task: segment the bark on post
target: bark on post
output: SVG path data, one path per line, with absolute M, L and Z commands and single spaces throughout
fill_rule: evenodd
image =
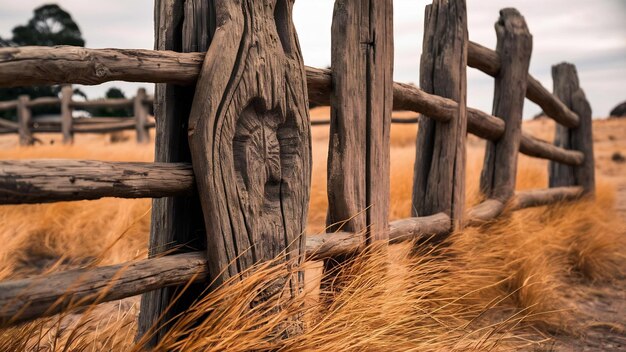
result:
M 434 0 L 432 5 L 426 6 L 424 40 L 420 66 L 420 86 L 426 92 L 453 99 L 458 102 L 457 112 L 449 122 L 439 122 L 424 116 L 420 117 L 417 141 L 417 149 L 414 173 L 412 212 L 413 216 L 427 216 L 442 212 L 450 216 L 454 230 L 462 227 L 465 181 L 467 115 L 466 104 L 466 75 L 468 38 L 465 0 Z
M 198 195 L 188 197 L 171 197 L 154 199 L 152 207 L 149 257 L 155 257 L 175 249 L 177 253 L 205 248 L 203 220 Z M 155 94 L 156 137 L 155 146 L 155 162 L 190 162 L 191 158 L 187 137 L 188 119 L 194 92 L 193 87 L 183 87 L 172 84 L 157 84 Z M 155 0 L 155 49 L 188 52 L 195 50 L 207 50 L 209 42 L 192 42 L 182 37 L 193 38 L 189 33 L 209 31 L 210 28 L 197 25 L 198 19 L 212 15 L 207 11 L 185 11 L 185 3 L 202 2 L 194 0 Z M 154 347 L 161 338 L 169 322 L 198 298 L 205 286 L 201 284 L 195 284 L 188 288 L 175 302 L 173 301 L 180 293 L 177 287 L 164 288 L 147 293 L 142 296 L 138 330 L 138 338 L 151 333 L 146 347 Z
M 241 273 L 256 263 L 275 259 L 284 260 L 297 265 L 303 257 L 305 248 L 305 229 L 310 189 L 311 153 L 306 76 L 292 17 L 293 0 L 242 0 L 239 5 L 234 2 L 215 0 L 212 6 L 218 26 L 206 55 L 196 88 L 190 119 L 189 136 L 194 171 L 205 220 L 209 272 L 215 286 Z M 269 283 L 258 298 L 273 294 L 297 295 L 303 283 L 303 272 Z
M 61 128 L 63 136 L 63 144 L 69 144 L 73 143 L 73 119 L 72 114 L 73 110 L 71 104 L 73 94 L 73 90 L 71 85 L 63 85 L 61 92 Z
M 497 51 L 501 61 L 499 73 L 495 77 L 493 115 L 502 119 L 506 122 L 504 134 L 499 140 L 487 142 L 480 184 L 481 191 L 487 197 L 505 203 L 514 195 L 516 180 L 518 154 L 520 146 L 523 109 L 527 86 L 528 69 L 532 50 L 532 36 L 528 29 L 524 18 L 516 9 L 508 8 L 500 11 L 500 17 L 495 26 L 497 37 Z
M 137 143 L 148 143 L 150 140 L 149 129 L 146 127 L 147 123 L 148 110 L 144 102 L 147 96 L 145 88 L 139 88 L 133 101 L 134 115 L 136 127 Z
M 28 145 L 32 145 L 34 141 L 30 128 L 31 114 L 31 110 L 28 104 L 30 99 L 28 95 L 20 95 L 18 98 L 17 112 L 18 120 L 18 127 L 19 139 L 20 145 L 24 146 Z
M 333 89 L 331 93 L 331 119 L 328 164 L 328 210 L 327 223 L 331 231 L 366 232 L 368 241 L 388 239 L 389 179 L 389 134 L 393 104 L 393 2 L 389 0 L 336 0 L 334 9 L 332 29 L 332 49 L 331 53 Z
M 584 159 L 582 165 L 574 167 L 554 162 L 549 163 L 549 187 L 574 186 L 582 186 L 585 194 L 593 194 L 595 190 L 594 158 L 592 128 L 592 111 L 583 91 L 580 86 L 576 68 L 572 63 L 561 63 L 552 67 L 552 73 L 554 88 L 554 93 L 562 102 L 579 116 L 579 126 L 571 129 L 557 124 L 554 144 L 563 148 L 577 150 L 584 154 Z

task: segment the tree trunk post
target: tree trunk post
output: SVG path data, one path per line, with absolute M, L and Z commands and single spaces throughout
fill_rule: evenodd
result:
M 517 164 L 521 135 L 521 126 L 523 114 L 523 109 L 527 86 L 528 71 L 532 49 L 532 36 L 528 29 L 524 18 L 516 9 L 507 8 L 500 11 L 500 17 L 495 26 L 497 37 L 497 52 L 501 60 L 500 71 L 495 77 L 493 115 L 500 118 L 506 122 L 504 134 L 498 141 L 487 141 L 485 156 L 480 182 L 480 188 L 485 197 L 505 203 L 514 195 L 516 182 Z
M 30 127 L 31 117 L 31 110 L 28 104 L 30 99 L 28 95 L 20 95 L 18 98 L 17 113 L 18 119 L 18 123 L 19 143 L 23 146 L 32 145 L 34 141 Z
M 554 88 L 554 94 L 569 108 L 579 116 L 579 127 L 569 128 L 557 124 L 554 144 L 563 148 L 581 151 L 584 155 L 584 160 L 582 165 L 574 167 L 550 161 L 549 169 L 549 187 L 582 186 L 585 194 L 593 194 L 595 190 L 595 178 L 591 106 L 587 100 L 584 92 L 580 86 L 576 68 L 572 63 L 561 63 L 552 67 L 552 73 Z
M 73 94 L 73 90 L 71 85 L 63 85 L 61 92 L 61 127 L 63 138 L 63 144 L 72 144 L 74 139 L 73 132 L 73 110 L 71 106 L 72 98 Z
M 133 102 L 134 115 L 136 126 L 137 143 L 148 143 L 150 140 L 149 130 L 146 126 L 147 122 L 148 111 L 145 102 L 147 96 L 145 88 L 141 87 L 142 88 L 138 88 L 136 95 Z
M 204 61 L 197 85 L 190 118 L 189 137 L 194 171 L 205 221 L 208 265 L 213 288 L 240 274 L 260 262 L 271 261 L 287 262 L 297 267 L 304 256 L 306 238 L 304 234 L 310 193 L 311 159 L 310 128 L 305 70 L 292 18 L 293 0 L 243 0 L 239 6 L 233 2 L 214 0 L 212 4 L 218 25 Z M 300 292 L 303 284 L 303 271 L 270 282 L 260 294 L 259 301 L 278 293 L 281 297 L 292 297 Z
M 431 5 L 426 6 L 424 38 L 420 67 L 420 86 L 426 92 L 455 100 L 458 104 L 457 111 L 448 122 L 439 122 L 426 116 L 420 116 L 414 174 L 412 209 L 413 216 L 427 216 L 443 212 L 450 216 L 453 230 L 462 228 L 465 191 L 466 138 L 467 124 L 466 89 L 466 74 L 468 38 L 466 8 L 466 0 L 434 0 Z
M 334 10 L 332 28 L 332 47 L 331 51 L 332 71 L 331 114 L 327 185 L 328 203 L 327 225 L 331 231 L 366 232 L 366 242 L 388 239 L 388 228 L 390 153 L 390 139 L 391 115 L 393 108 L 393 2 L 389 0 L 336 0 Z
M 188 197 L 171 197 L 154 199 L 152 207 L 149 257 L 153 258 L 167 252 L 177 253 L 191 251 L 205 248 L 205 229 L 198 194 Z M 193 86 L 183 86 L 172 84 L 157 84 L 155 92 L 155 115 L 156 119 L 155 162 L 191 162 L 191 157 L 187 138 L 188 120 L 194 92 Z M 211 28 L 199 25 L 203 19 L 210 18 L 212 14 L 208 11 L 193 11 L 193 3 L 205 4 L 203 0 L 155 0 L 155 50 L 171 50 L 180 52 L 203 51 L 208 49 L 210 37 L 206 36 L 195 39 L 194 34 L 208 32 Z M 152 348 L 158 344 L 173 318 L 190 306 L 205 289 L 205 284 L 193 284 L 181 296 L 179 287 L 169 287 L 142 294 L 138 326 L 138 339 L 144 337 L 148 338 L 146 348 Z

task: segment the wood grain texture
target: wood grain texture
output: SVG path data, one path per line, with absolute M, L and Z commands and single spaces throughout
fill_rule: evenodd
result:
M 560 202 L 570 201 L 579 199 L 580 197 L 584 195 L 584 188 L 579 186 L 571 186 L 567 187 L 558 187 L 545 189 L 521 191 L 516 193 L 515 199 L 512 203 L 512 210 L 518 210 L 533 207 L 549 205 Z
M 149 143 L 150 139 L 149 128 L 147 128 L 148 120 L 147 122 L 148 114 L 147 106 L 143 103 L 147 96 L 145 88 L 139 88 L 133 100 L 133 107 L 136 131 L 136 138 L 138 143 Z
M 200 250 L 205 248 L 204 224 L 198 197 L 194 195 L 189 197 L 182 196 L 154 199 L 152 205 L 149 256 L 154 257 L 174 249 L 178 251 Z M 194 91 L 193 85 L 185 88 L 175 84 L 156 84 L 154 105 L 157 124 L 155 140 L 155 162 L 190 162 L 191 158 L 187 138 L 188 118 Z M 195 69 L 192 81 L 188 79 L 186 85 L 195 82 L 203 57 L 196 54 L 179 54 L 172 51 L 188 51 L 196 44 L 183 41 L 183 26 L 188 30 L 194 30 L 192 26 L 184 23 L 195 22 L 194 16 L 206 16 L 206 13 L 184 13 L 184 0 L 155 0 L 155 49 L 154 54 L 171 53 L 175 55 L 196 55 L 198 61 L 180 61 L 175 66 L 179 68 L 193 66 Z M 142 297 L 138 325 L 138 338 L 153 328 L 158 329 L 148 343 L 148 347 L 153 346 L 160 340 L 167 327 L 166 322 L 170 321 L 197 299 L 204 288 L 204 283 L 189 287 L 174 304 L 173 299 L 177 297 L 179 288 L 169 287 L 145 293 Z M 174 66 L 163 63 L 156 65 L 156 70 L 171 76 L 170 80 L 161 82 L 173 82 L 186 76 L 185 70 L 167 71 Z M 151 66 L 148 61 L 142 59 L 137 67 Z
M 205 220 L 207 247 L 210 276 L 215 287 L 258 262 L 279 259 L 297 263 L 303 258 L 305 243 L 304 232 L 309 200 L 311 169 L 310 131 L 305 71 L 292 19 L 293 0 L 242 0 L 239 5 L 233 2 L 214 1 L 213 6 L 217 25 L 198 80 L 190 117 L 189 138 L 195 175 Z M 291 277 L 278 279 L 267 286 L 261 296 L 274 293 L 297 295 L 303 285 L 303 273 L 299 272 Z
M 18 119 L 18 123 L 19 143 L 23 146 L 32 145 L 34 141 L 30 127 L 31 118 L 32 118 L 30 109 L 28 106 L 29 96 L 25 95 L 20 95 L 18 98 L 17 113 Z
M 27 106 L 31 108 L 33 107 L 54 106 L 60 105 L 61 101 L 59 98 L 55 97 L 40 97 L 38 98 L 32 99 L 28 101 Z
M 64 85 L 61 90 L 61 131 L 63 135 L 63 144 L 73 144 L 73 110 L 71 106 L 72 99 L 73 93 L 73 89 L 71 85 Z
M 70 309 L 120 299 L 163 287 L 185 284 L 189 281 L 207 279 L 206 256 L 202 253 L 196 252 L 137 261 L 116 265 L 73 270 L 31 278 L 0 283 L 0 325 L 11 325 L 58 313 Z
M 333 231 L 340 229 L 349 232 L 364 232 L 368 242 L 385 239 L 388 233 L 389 181 L 390 126 L 393 100 L 393 5 L 391 0 L 339 0 L 335 2 L 332 22 L 331 59 L 333 88 L 331 92 L 331 118 L 329 143 L 327 184 L 328 204 L 327 226 Z
M 552 72 L 554 87 L 554 93 L 581 118 L 578 127 L 573 128 L 557 125 L 554 144 L 559 147 L 579 151 L 584 155 L 583 163 L 577 166 L 570 166 L 551 162 L 549 168 L 549 187 L 572 186 L 582 186 L 585 192 L 593 194 L 595 190 L 595 177 L 593 143 L 592 122 L 592 114 L 590 105 L 585 96 L 584 92 L 580 86 L 576 68 L 573 64 L 561 63 L 552 67 Z
M 549 92 L 539 81 L 529 74 L 527 78 L 527 82 L 526 97 L 541 107 L 546 114 L 560 124 L 569 127 L 574 127 L 578 125 L 579 116 L 571 110 L 557 97 Z M 493 77 L 497 76 L 500 70 L 500 59 L 498 53 L 479 44 L 470 41 L 468 49 L 468 66 L 476 68 Z
M 100 161 L 78 160 L 39 159 L 36 160 L 0 161 L 0 204 L 48 203 L 48 202 L 97 199 L 104 197 L 139 198 L 154 198 L 190 194 L 194 188 L 194 180 L 191 165 L 178 163 L 107 162 Z
M 420 121 L 417 139 L 417 149 L 414 173 L 412 211 L 413 216 L 426 216 L 442 212 L 450 216 L 454 229 L 460 228 L 462 224 L 465 184 L 466 135 L 467 125 L 466 96 L 467 24 L 465 1 L 461 0 L 435 1 L 426 7 L 424 41 L 420 67 L 420 86 L 426 92 L 452 99 L 458 102 L 458 107 L 450 122 L 442 123 L 423 116 Z
M 488 141 L 485 150 L 485 157 L 481 174 L 480 183 L 481 192 L 487 197 L 498 200 L 504 203 L 514 194 L 516 181 L 518 153 L 520 148 L 521 128 L 529 64 L 532 50 L 532 37 L 527 27 L 525 20 L 517 10 L 512 8 L 500 10 L 500 17 L 495 26 L 497 38 L 497 52 L 501 60 L 500 69 L 495 79 L 493 115 L 502 119 L 506 122 L 504 134 L 496 141 Z
M 576 150 L 568 150 L 554 145 L 534 137 L 522 131 L 520 145 L 519 149 L 520 153 L 530 156 L 559 162 L 560 163 L 568 165 L 582 165 L 586 156 L 581 152 Z

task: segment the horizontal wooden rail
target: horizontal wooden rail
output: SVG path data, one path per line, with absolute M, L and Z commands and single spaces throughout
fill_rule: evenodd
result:
M 27 106 L 33 108 L 31 107 L 52 106 L 58 105 L 60 106 L 61 101 L 59 98 L 55 97 L 40 97 L 28 101 Z
M 100 161 L 43 159 L 38 160 L 0 161 L 0 204 L 44 203 L 48 202 L 97 199 L 104 197 L 137 198 L 155 198 L 186 194 L 190 194 L 194 188 L 193 171 L 191 165 L 182 163 L 105 162 Z
M 14 101 L 1 101 L 0 104 L 0 111 L 7 110 L 16 109 L 18 104 L 18 101 L 16 100 L 12 100 Z
M 572 128 L 578 126 L 580 118 L 555 96 L 551 93 L 538 81 L 529 73 L 526 94 L 527 98 L 539 105 L 547 115 L 562 125 Z M 500 59 L 498 53 L 474 42 L 470 42 L 468 48 L 468 66 L 478 69 L 491 76 L 496 76 L 500 70 Z
M 0 118 L 0 127 L 4 128 L 17 129 L 19 125 L 18 124 L 18 123 L 10 121 L 3 119 Z
M 73 126 L 72 131 L 76 133 L 107 133 L 126 130 L 133 130 L 136 128 L 136 124 L 134 120 L 129 121 L 116 122 L 108 123 L 104 123 L 82 124 Z M 148 123 L 144 126 L 147 128 L 152 128 L 156 127 L 154 123 Z
M 208 274 L 205 253 L 195 252 L 142 260 L 111 266 L 71 270 L 59 273 L 31 278 L 0 283 L 0 325 L 11 325 L 41 317 L 48 316 L 70 309 L 125 298 L 163 287 L 181 285 L 193 280 L 198 281 L 206 280 Z M 345 254 L 358 251 L 365 242 L 364 234 L 338 233 L 311 234 L 307 238 L 305 255 L 307 260 L 319 260 L 341 254 Z M 428 217 L 398 220 L 390 224 L 391 231 L 390 239 L 393 243 L 421 238 L 427 239 L 450 231 L 450 219 L 444 213 Z
M 73 108 L 81 109 L 88 108 L 94 108 L 98 107 L 103 108 L 118 108 L 129 107 L 133 105 L 133 99 L 115 98 L 116 99 L 111 98 L 107 99 L 103 99 L 83 101 L 72 101 L 70 105 Z

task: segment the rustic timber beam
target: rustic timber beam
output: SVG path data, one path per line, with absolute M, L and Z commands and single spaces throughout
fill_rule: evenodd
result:
M 467 226 L 475 226 L 492 220 L 498 217 L 503 212 L 505 208 L 505 204 L 499 200 L 495 199 L 488 199 L 468 210 L 467 218 Z
M 72 131 L 76 133 L 107 133 L 125 130 L 134 130 L 136 127 L 135 120 L 130 120 L 132 121 L 128 121 L 109 123 L 97 123 L 89 124 L 73 125 Z M 147 128 L 155 128 L 155 123 L 147 122 L 144 127 Z
M 17 100 L 12 100 L 14 101 L 4 101 L 0 102 L 0 111 L 5 110 L 17 109 L 18 102 Z
M 572 201 L 580 198 L 584 193 L 584 188 L 580 186 L 570 186 L 566 187 L 558 187 L 536 190 L 521 191 L 516 193 L 512 208 L 514 210 L 518 210 L 528 208 L 549 205 L 558 202 Z
M 194 190 L 194 180 L 191 165 L 182 163 L 105 162 L 101 161 L 44 159 L 38 160 L 0 161 L 0 204 L 26 204 L 76 200 L 89 200 L 104 197 L 137 198 L 155 198 L 189 194 Z
M 547 90 L 539 81 L 535 79 L 532 75 L 528 74 L 527 83 L 526 97 L 540 106 L 548 116 L 552 118 L 559 123 L 567 127 L 576 127 L 579 123 L 579 117 L 554 95 Z M 470 41 L 468 48 L 468 66 L 478 69 L 494 78 L 499 73 L 501 64 L 498 53 L 479 44 Z
M 49 106 L 60 105 L 61 101 L 59 98 L 55 97 L 41 97 L 30 100 L 27 105 L 27 106 L 32 108 L 33 107 Z
M 18 123 L 0 118 L 0 127 L 13 129 L 17 129 L 19 127 Z
M 70 105 L 73 108 L 78 108 L 78 109 L 102 107 L 103 108 L 119 108 L 128 107 L 132 106 L 134 101 L 132 99 L 116 98 L 114 99 L 104 99 L 85 101 L 72 101 Z

